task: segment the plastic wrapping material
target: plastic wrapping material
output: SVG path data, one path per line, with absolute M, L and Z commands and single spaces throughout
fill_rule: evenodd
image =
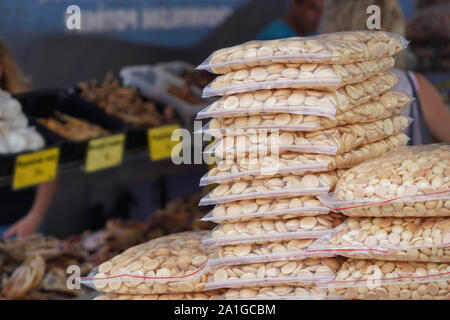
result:
M 388 118 L 399 114 L 407 108 L 413 100 L 405 94 L 398 91 L 390 91 L 366 104 L 354 108 L 331 119 L 323 117 L 298 115 L 285 113 L 258 115 L 242 117 L 213 119 L 205 125 L 202 129 L 198 131 L 212 135 L 218 138 L 223 138 L 223 135 L 229 136 L 252 135 L 256 133 L 264 134 L 281 131 L 291 131 L 295 132 L 308 131 L 317 131 L 346 125 L 367 123 Z
M 260 130 L 251 135 L 233 136 L 227 136 L 215 142 L 205 150 L 205 153 L 213 153 L 217 157 L 225 158 L 233 154 L 240 155 L 247 152 L 251 154 L 255 154 L 273 150 L 300 152 L 334 155 L 350 151 L 362 145 L 386 138 L 388 136 L 401 133 L 407 128 L 411 120 L 403 115 L 397 115 L 390 118 L 367 123 L 347 125 L 321 131 L 306 132 L 294 131 Z
M 214 300 L 221 299 L 224 293 L 223 290 L 211 290 L 211 291 L 188 293 L 178 293 L 156 294 L 141 295 L 137 294 L 121 294 L 109 293 L 97 296 L 93 300 Z M 317 290 L 321 293 L 322 291 Z
M 377 200 L 390 201 L 404 198 L 404 201 L 417 200 L 422 196 L 440 196 L 446 194 L 450 196 L 450 144 L 433 144 L 431 145 L 402 147 L 385 154 L 381 157 L 367 161 L 347 171 L 339 180 L 335 194 L 338 200 L 354 201 L 357 206 L 357 200 L 369 201 Z
M 391 56 L 379 59 L 343 65 L 333 64 L 328 65 L 322 64 L 283 64 L 279 63 L 266 66 L 261 66 L 240 70 L 219 76 L 204 88 L 202 96 L 206 98 L 213 96 L 218 96 L 267 89 L 287 88 L 306 89 L 333 90 L 344 86 L 348 84 L 359 83 L 377 74 L 385 71 L 394 66 L 395 60 Z
M 347 300 L 450 300 L 450 284 L 448 280 L 438 280 L 418 284 L 416 283 L 409 283 L 397 285 L 387 285 L 375 287 L 360 287 L 356 288 L 352 287 L 346 288 L 332 288 L 328 289 L 328 294 L 333 297 L 337 296 Z M 327 288 L 318 288 L 322 290 Z
M 448 300 L 450 297 L 448 282 L 450 281 L 450 266 L 446 263 L 426 263 L 404 262 L 397 262 L 373 260 L 363 260 L 349 259 L 342 264 L 333 281 L 320 283 L 318 287 L 325 288 L 348 299 L 415 299 L 444 299 Z
M 226 159 L 222 160 L 213 168 L 200 179 L 200 186 L 217 183 L 223 183 L 244 180 L 263 179 L 267 177 L 278 177 L 289 174 L 303 174 L 307 172 L 317 172 L 328 171 L 328 166 L 332 160 L 332 156 L 313 154 L 300 154 L 293 152 L 281 152 L 283 153 L 263 156 L 248 157 L 236 159 Z
M 257 91 L 224 96 L 198 113 L 196 119 L 203 119 L 211 117 L 218 117 L 216 118 L 254 115 L 268 113 L 284 113 L 310 115 L 328 117 L 332 118 L 337 113 L 338 105 L 348 103 L 348 100 L 342 95 L 341 91 L 331 92 L 312 90 L 286 88 L 286 89 L 259 90 Z
M 240 299 L 248 300 L 339 300 L 343 298 L 330 293 L 328 289 L 318 287 L 314 285 L 302 284 L 297 285 L 293 284 L 286 285 L 268 286 L 262 287 L 236 288 L 226 289 L 224 294 L 222 295 L 221 299 L 226 300 L 242 300 Z
M 348 31 L 308 37 L 294 37 L 283 39 L 259 41 L 251 41 L 235 46 L 218 50 L 212 53 L 197 69 L 205 69 L 218 74 L 225 74 L 233 71 L 256 66 L 263 66 L 275 63 L 322 63 L 345 64 L 391 56 L 396 54 L 407 47 L 408 42 L 402 36 L 382 31 Z
M 343 170 L 337 170 L 323 173 L 309 174 L 302 176 L 288 175 L 278 178 L 270 178 L 248 181 L 240 181 L 232 183 L 223 183 L 218 186 L 200 200 L 199 205 L 209 205 L 251 199 L 261 199 L 278 197 L 279 198 L 286 198 L 300 196 L 324 194 L 333 190 L 339 175 L 343 174 Z
M 251 264 L 232 266 L 226 266 L 211 270 L 211 274 L 206 285 L 206 290 L 211 290 L 223 288 L 230 288 L 254 286 L 268 286 L 276 284 L 287 284 L 301 282 L 301 283 L 310 284 L 321 281 L 326 281 L 334 279 L 336 270 L 341 266 L 339 260 L 335 258 L 311 258 L 311 259 L 288 261 L 280 261 L 256 264 Z
M 221 118 L 213 119 L 204 125 L 202 129 L 196 131 L 197 134 L 201 133 L 213 136 L 217 139 L 221 139 L 224 136 L 229 136 L 252 135 L 258 133 L 263 134 L 281 131 L 316 131 L 327 118 L 314 116 L 306 116 L 299 114 L 291 114 L 281 113 L 279 114 L 275 114 L 257 115 L 245 117 L 227 118 Z
M 316 240 L 312 239 L 293 239 L 293 240 L 266 242 L 249 244 L 235 245 L 227 245 L 219 247 L 214 255 L 209 261 L 209 266 L 212 268 L 229 265 L 239 265 L 253 263 L 262 263 L 274 261 L 281 261 L 298 260 L 316 257 L 331 257 L 335 254 L 331 252 L 320 251 L 312 252 L 308 251 L 308 247 Z
M 321 125 L 320 129 L 324 128 L 325 129 L 331 127 L 359 123 L 364 123 L 376 120 L 383 119 L 399 114 L 409 107 L 414 98 L 409 97 L 406 93 L 399 91 L 389 91 L 384 94 L 371 100 L 367 103 L 356 107 L 344 113 L 337 115 L 335 119 L 326 119 Z
M 347 111 L 353 108 L 353 107 L 361 105 L 368 102 L 372 99 L 377 97 L 389 90 L 390 90 L 398 84 L 398 78 L 395 73 L 387 71 L 389 72 L 381 72 L 370 78 L 360 83 L 350 84 L 338 89 L 337 92 L 341 92 L 350 102 L 344 107 L 340 106 L 336 115 Z
M 318 240 L 308 248 L 314 252 L 330 252 L 352 258 L 387 260 L 393 261 L 450 262 L 450 218 L 349 218 L 334 230 L 332 234 Z
M 301 154 L 294 152 L 284 152 L 263 156 L 249 157 L 234 159 L 225 159 L 221 161 L 200 179 L 200 186 L 216 183 L 254 179 L 262 179 L 267 176 L 278 177 L 288 174 L 302 174 L 314 172 L 321 172 L 339 169 L 349 168 L 369 159 L 375 158 L 386 152 L 407 144 L 409 138 L 404 134 L 398 134 L 379 141 L 367 144 L 348 152 L 334 156 L 315 154 Z
M 161 237 L 128 249 L 112 259 L 101 264 L 92 271 L 87 278 L 82 278 L 81 282 L 99 291 L 126 294 L 154 294 L 196 292 L 204 291 L 207 276 L 205 271 L 208 259 L 214 251 L 201 246 L 201 241 L 206 232 L 185 232 Z
M 391 72 L 384 72 L 366 80 L 360 84 L 349 84 L 335 91 L 327 91 L 296 89 L 287 88 L 283 89 L 262 90 L 251 92 L 225 96 L 215 102 L 198 113 L 196 118 L 201 119 L 212 117 L 231 117 L 253 115 L 267 113 L 287 113 L 294 114 L 313 115 L 327 117 L 333 117 L 357 106 L 367 102 L 371 99 L 379 96 L 396 85 L 398 81 L 397 76 Z
M 206 215 L 202 219 L 202 221 L 209 221 L 217 223 L 232 222 L 240 222 L 253 220 L 278 219 L 287 219 L 302 216 L 316 216 L 324 214 L 328 214 L 330 210 L 314 197 L 310 196 L 287 198 L 253 199 L 231 202 L 218 205 Z
M 202 242 L 204 247 L 257 243 L 269 241 L 275 241 L 295 239 L 311 239 L 318 238 L 331 233 L 332 229 L 340 224 L 343 220 L 343 216 L 339 214 L 332 214 L 328 215 L 323 215 L 315 217 L 304 217 L 282 220 L 257 220 L 245 222 L 223 224 L 219 225 L 204 238 Z
M 446 217 L 450 216 L 450 192 L 441 192 L 407 197 L 397 198 L 385 201 L 381 200 L 358 200 L 344 201 L 337 199 L 335 193 L 332 193 L 320 196 L 325 206 L 334 211 L 343 213 L 348 216 L 359 217 Z
M 396 152 L 388 153 L 379 159 L 361 164 L 361 170 L 355 171 L 356 175 L 351 173 L 356 169 L 349 170 L 350 176 L 344 175 L 342 179 L 348 179 L 348 183 L 343 180 L 339 186 L 339 198 L 337 192 L 320 196 L 321 201 L 331 209 L 349 216 L 360 216 L 381 217 L 385 216 L 404 217 L 419 217 L 450 216 L 449 163 L 449 157 L 450 145 L 434 145 L 410 147 L 402 147 Z M 370 178 L 369 185 L 365 182 Z

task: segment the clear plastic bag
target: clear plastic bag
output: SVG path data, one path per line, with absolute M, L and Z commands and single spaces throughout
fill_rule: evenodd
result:
M 397 262 L 374 260 L 347 259 L 336 273 L 336 278 L 332 281 L 319 283 L 318 287 L 325 288 L 348 299 L 420 299 L 450 299 L 448 283 L 450 280 L 450 266 L 446 263 L 431 263 Z
M 336 115 L 340 114 L 379 96 L 394 87 L 398 82 L 397 76 L 391 72 L 384 72 L 370 78 L 359 84 L 349 84 L 335 91 L 327 91 L 296 89 L 287 88 L 283 89 L 262 90 L 225 96 L 221 98 L 198 113 L 196 119 L 204 119 L 210 117 L 231 117 L 253 115 L 267 113 L 284 113 L 310 115 L 322 116 L 332 118 Z
M 287 219 L 302 216 L 315 216 L 324 214 L 328 214 L 330 210 L 314 197 L 310 196 L 303 196 L 305 197 L 286 198 L 252 199 L 226 203 L 218 205 L 206 215 L 202 219 L 202 221 L 208 221 L 217 223 L 232 222 L 240 222 L 253 220 L 276 219 Z
M 338 259 L 334 258 L 311 258 L 311 259 L 288 261 L 280 261 L 256 264 L 251 264 L 231 266 L 225 266 L 212 270 L 205 288 L 211 290 L 225 288 L 230 288 L 254 286 L 268 286 L 276 284 L 287 284 L 300 282 L 306 284 L 314 284 L 315 282 L 332 280 L 335 276 L 335 272 L 339 269 L 340 264 Z
M 406 129 L 412 119 L 408 118 L 403 115 L 397 115 L 393 117 L 366 123 L 347 125 L 321 131 L 305 132 L 297 131 L 259 130 L 250 135 L 226 136 L 221 139 L 216 138 L 215 142 L 206 148 L 204 152 L 208 154 L 213 154 L 217 157 L 224 158 L 234 154 L 238 156 L 246 153 L 255 154 L 273 150 L 300 152 L 334 155 L 348 152 L 362 145 L 386 138 L 388 136 L 400 133 Z
M 328 128 L 334 126 L 339 126 L 357 123 L 365 123 L 376 120 L 383 119 L 399 114 L 406 110 L 415 99 L 410 97 L 405 93 L 400 91 L 388 91 L 382 95 L 373 99 L 367 103 L 356 107 L 344 113 L 337 115 L 335 119 L 326 120 L 321 124 L 321 128 Z
M 211 117 L 216 117 L 216 118 L 254 115 L 268 113 L 284 113 L 310 115 L 320 116 L 332 118 L 336 113 L 337 105 L 349 102 L 342 96 L 340 91 L 332 92 L 298 89 L 286 89 L 261 90 L 233 95 L 224 96 L 198 113 L 196 119 L 203 119 Z
M 233 223 L 228 223 L 219 225 L 213 230 L 203 239 L 202 243 L 204 247 L 244 244 L 295 239 L 310 239 L 319 238 L 325 235 L 330 234 L 332 229 L 340 224 L 343 220 L 343 216 L 339 214 L 331 214 L 329 215 L 323 215 L 316 217 L 301 217 L 283 220 L 257 220 L 245 222 Z
M 110 260 L 101 264 L 92 270 L 88 277 L 80 279 L 82 283 L 100 291 L 124 294 L 154 294 L 196 292 L 204 291 L 207 277 L 206 273 L 208 258 L 213 254 L 214 250 L 201 247 L 201 240 L 207 233 L 203 232 L 186 232 L 173 234 L 155 239 L 128 249 Z
M 309 249 L 314 252 L 330 252 L 352 258 L 387 260 L 393 261 L 450 262 L 450 218 L 349 218 L 330 234 L 316 241 Z
M 403 147 L 388 153 L 377 159 L 365 162 L 346 173 L 338 184 L 336 192 L 320 196 L 321 201 L 332 210 L 351 216 L 388 217 L 419 217 L 450 216 L 450 182 L 449 174 L 450 144 L 435 144 L 431 145 L 408 147 Z
M 375 158 L 386 152 L 407 144 L 409 138 L 404 134 L 398 134 L 379 141 L 364 145 L 349 152 L 333 156 L 317 154 L 304 154 L 293 152 L 284 152 L 272 154 L 266 156 L 260 155 L 253 157 L 238 158 L 236 159 L 230 158 L 222 160 L 213 168 L 200 179 L 200 186 L 211 184 L 253 179 L 262 179 L 267 176 L 278 177 L 288 174 L 302 174 L 316 172 L 323 172 L 338 169 L 349 168 L 369 159 Z
M 291 240 L 267 242 L 236 245 L 227 245 L 219 247 L 215 253 L 211 258 L 209 262 L 210 269 L 228 265 L 239 265 L 253 263 L 262 263 L 276 261 L 298 260 L 317 257 L 321 258 L 334 256 L 333 252 L 312 252 L 308 251 L 308 248 L 316 239 L 294 239 Z
M 330 293 L 328 289 L 318 287 L 314 285 L 300 283 L 297 285 L 291 283 L 288 285 L 266 286 L 262 287 L 236 288 L 226 289 L 224 294 L 220 298 L 224 300 L 239 300 L 243 299 L 248 300 L 341 300 L 342 298 L 336 295 Z
M 276 114 L 256 115 L 247 117 L 225 118 L 212 119 L 201 128 L 194 133 L 199 134 L 201 133 L 210 135 L 218 139 L 228 136 L 252 135 L 258 133 L 264 133 L 266 129 L 268 132 L 279 131 L 316 131 L 327 118 L 322 117 L 280 113 L 281 114 Z
M 149 294 L 145 295 L 135 294 L 122 294 L 108 293 L 100 295 L 94 298 L 94 300 L 214 300 L 221 299 L 224 293 L 224 290 L 212 290 L 210 291 L 201 292 L 185 293 L 178 293 L 156 294 Z
M 394 66 L 395 60 L 391 56 L 379 59 L 343 65 L 305 64 L 273 64 L 266 66 L 249 68 L 240 70 L 219 76 L 208 85 L 203 91 L 202 97 L 207 98 L 213 96 L 218 96 L 267 89 L 287 88 L 306 89 L 334 90 L 349 84 L 361 82 L 377 74 L 385 71 Z
M 342 213 L 348 216 L 357 217 L 446 217 L 450 216 L 450 192 L 443 191 L 441 192 L 419 195 L 408 197 L 395 198 L 391 200 L 356 200 L 344 201 L 337 199 L 335 193 L 332 193 L 320 196 L 320 200 L 324 203 L 325 206 L 331 210 Z
M 347 300 L 450 300 L 450 283 L 447 279 L 441 280 L 419 283 L 408 283 L 397 285 L 387 285 L 372 287 L 359 287 L 337 288 L 319 288 L 322 289 L 327 289 L 330 296 L 337 296 Z
M 324 194 L 333 190 L 339 175 L 343 173 L 342 169 L 323 173 L 309 174 L 303 176 L 287 175 L 280 178 L 270 178 L 248 181 L 240 181 L 232 183 L 222 183 L 200 200 L 199 206 L 217 204 L 250 199 L 279 198 L 286 198 L 299 196 L 316 195 Z
M 361 200 L 365 201 L 376 200 L 388 201 L 402 199 L 420 199 L 420 195 L 437 195 L 450 193 L 450 144 L 431 144 L 433 145 L 412 146 L 402 147 L 385 154 L 381 157 L 367 161 L 347 171 L 339 180 L 335 194 L 337 199 L 348 201 Z
M 265 156 L 248 157 L 235 159 L 223 159 L 213 168 L 200 179 L 200 186 L 218 183 L 223 183 L 244 180 L 263 179 L 267 177 L 279 177 L 286 175 L 303 174 L 307 172 L 321 172 L 328 171 L 328 166 L 332 160 L 332 156 L 313 154 L 300 154 L 293 152 L 282 152 L 278 154 L 272 154 Z
M 212 53 L 198 68 L 220 74 L 225 74 L 233 71 L 256 66 L 263 66 L 275 63 L 322 63 L 345 64 L 391 56 L 396 54 L 407 47 L 408 42 L 402 36 L 382 31 L 347 31 L 308 37 L 294 37 L 283 39 L 259 41 L 251 41 L 235 46 L 218 50 Z
M 224 136 L 241 135 L 250 135 L 267 130 L 268 132 L 287 131 L 299 132 L 304 131 L 317 131 L 346 125 L 367 123 L 398 115 L 410 105 L 412 99 L 405 94 L 397 91 L 390 91 L 366 104 L 354 108 L 331 119 L 323 117 L 298 115 L 285 113 L 257 115 L 243 117 L 211 119 L 198 133 L 206 133 L 214 136 L 219 139 Z

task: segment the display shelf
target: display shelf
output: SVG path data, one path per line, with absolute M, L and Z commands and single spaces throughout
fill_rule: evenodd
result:
M 177 165 L 173 163 L 170 158 L 157 161 L 151 161 L 149 155 L 149 149 L 146 147 L 142 147 L 126 150 L 125 150 L 122 164 L 109 168 L 93 172 L 87 172 L 84 170 L 85 164 L 84 160 L 73 161 L 59 164 L 57 174 L 60 175 L 64 175 L 68 173 L 78 171 L 85 174 L 91 175 L 94 177 L 97 175 L 105 175 L 109 174 L 111 170 L 119 170 L 122 165 L 133 163 L 135 161 L 141 161 L 146 158 L 148 158 L 148 165 L 151 169 L 144 173 L 140 172 L 136 172 L 136 178 L 139 180 L 144 180 L 153 178 L 168 174 L 173 174 L 185 170 L 189 164 L 183 164 Z M 9 173 L 9 175 L 0 176 L 0 186 L 12 185 L 13 175 Z M 193 146 L 191 146 L 191 151 L 193 155 L 196 152 Z

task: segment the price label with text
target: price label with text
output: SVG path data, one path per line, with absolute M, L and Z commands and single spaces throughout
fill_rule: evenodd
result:
M 14 190 L 36 185 L 53 180 L 56 176 L 58 167 L 59 155 L 60 151 L 59 148 L 52 148 L 46 150 L 30 153 L 20 155 L 16 157 L 13 181 L 13 188 Z
M 123 160 L 123 156 L 125 140 L 125 134 L 119 134 L 90 140 L 87 148 L 86 165 L 85 170 L 88 172 L 92 172 L 112 167 L 117 166 L 121 164 Z
M 175 125 L 169 125 L 153 128 L 148 130 L 148 137 L 150 157 L 151 161 L 156 161 L 171 158 L 172 149 L 180 142 L 176 141 L 172 141 L 171 137 L 173 131 L 181 127 L 177 124 Z

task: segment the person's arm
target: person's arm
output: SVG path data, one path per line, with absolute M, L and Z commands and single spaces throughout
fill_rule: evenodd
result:
M 4 233 L 4 238 L 9 238 L 15 235 L 20 238 L 30 235 L 36 232 L 39 228 L 53 199 L 55 193 L 58 185 L 59 179 L 57 178 L 50 182 L 43 184 L 38 187 L 37 193 L 35 197 L 33 205 L 31 209 L 26 216 L 21 219 L 12 225 L 13 226 Z
M 438 92 L 432 84 L 421 74 L 415 72 L 419 87 L 418 93 L 425 119 L 432 137 L 439 142 L 450 142 L 450 112 L 444 104 Z

